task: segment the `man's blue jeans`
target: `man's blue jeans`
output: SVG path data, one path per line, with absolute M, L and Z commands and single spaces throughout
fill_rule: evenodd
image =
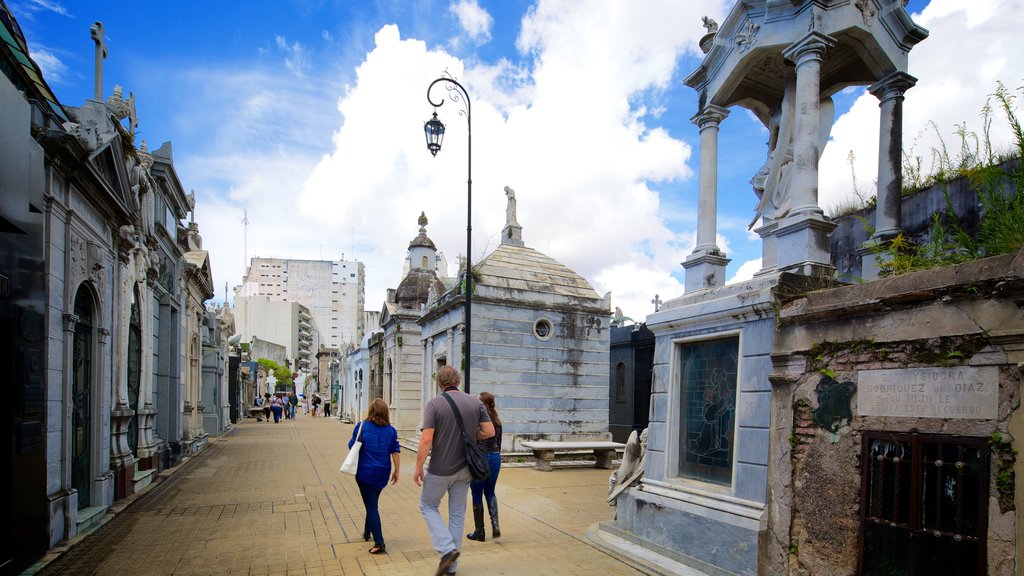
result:
M 364 525 L 364 533 L 368 532 L 372 535 L 375 545 L 380 545 L 384 544 L 381 521 L 379 513 L 378 503 L 381 490 L 357 481 L 357 484 L 363 501 L 366 512 L 366 519 Z
M 454 550 L 461 550 L 466 509 L 467 494 L 472 477 L 468 467 L 464 467 L 454 475 L 446 476 L 438 476 L 425 472 L 420 500 L 420 509 L 429 530 L 434 549 L 442 556 Z M 449 517 L 447 527 L 439 511 L 440 502 L 446 493 L 448 497 L 448 509 Z M 456 571 L 457 565 L 453 563 L 449 569 L 449 573 Z

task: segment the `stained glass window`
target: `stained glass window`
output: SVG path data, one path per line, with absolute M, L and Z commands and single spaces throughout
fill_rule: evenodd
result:
M 738 349 L 739 341 L 738 336 L 707 341 L 686 343 L 679 347 L 681 395 L 679 438 L 679 474 L 686 477 L 728 486 L 731 482 L 734 439 Z

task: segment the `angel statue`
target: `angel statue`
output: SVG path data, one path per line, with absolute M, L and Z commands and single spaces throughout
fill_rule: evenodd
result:
M 648 435 L 648 429 L 646 428 L 638 434 L 635 430 L 631 433 L 625 447 L 619 469 L 610 475 L 608 496 L 606 500 L 611 506 L 615 506 L 618 496 L 630 486 L 636 483 L 644 473 L 644 467 Z

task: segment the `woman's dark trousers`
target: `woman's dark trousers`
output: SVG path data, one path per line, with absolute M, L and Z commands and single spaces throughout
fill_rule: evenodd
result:
M 376 546 L 384 545 L 381 522 L 378 505 L 379 496 L 382 490 L 365 484 L 357 480 L 357 484 L 363 501 L 366 512 L 366 518 L 364 526 L 364 533 L 371 533 Z
M 498 505 L 495 493 L 495 487 L 501 466 L 501 456 L 499 452 L 489 452 L 488 457 L 491 470 L 490 478 L 482 481 L 472 481 L 471 486 L 472 500 L 475 528 L 473 533 L 467 534 L 468 539 L 480 541 L 485 541 L 483 503 L 485 497 L 491 521 L 493 537 L 500 537 L 500 532 L 498 516 Z

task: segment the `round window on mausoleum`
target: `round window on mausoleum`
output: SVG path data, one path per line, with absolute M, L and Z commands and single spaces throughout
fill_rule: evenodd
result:
M 551 321 L 546 318 L 542 318 L 535 321 L 533 328 L 534 334 L 539 340 L 547 340 L 551 338 L 553 334 L 553 327 Z

